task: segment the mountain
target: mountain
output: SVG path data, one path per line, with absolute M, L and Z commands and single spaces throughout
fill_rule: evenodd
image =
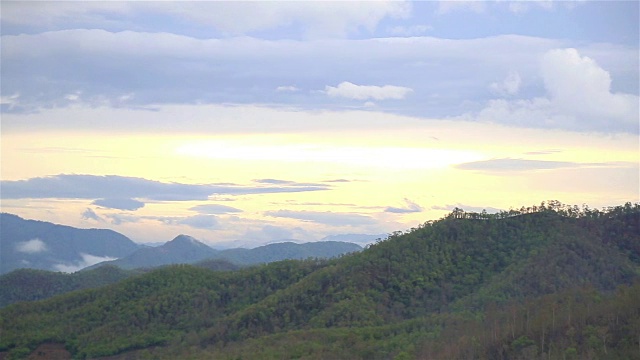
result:
M 71 274 L 29 269 L 19 269 L 0 276 L 0 308 L 16 302 L 40 300 L 71 291 L 97 287 L 114 283 L 134 275 L 149 271 L 158 266 L 191 263 L 195 266 L 217 271 L 238 270 L 240 266 L 259 264 L 288 259 L 329 258 L 363 250 L 356 244 L 338 242 L 323 242 L 302 244 L 280 243 L 253 249 L 233 249 L 217 252 L 206 245 L 186 235 L 181 235 L 157 248 L 143 248 L 122 259 L 97 264 Z
M 149 268 L 172 264 L 188 264 L 197 262 L 208 258 L 212 258 L 216 255 L 218 251 L 211 248 L 205 244 L 188 235 L 180 235 L 172 240 L 160 246 L 154 247 L 144 247 L 125 257 L 116 260 L 106 261 L 91 267 L 94 268 L 105 265 L 114 265 L 124 269 Z
M 387 238 L 389 234 L 379 234 L 375 235 L 367 234 L 339 234 L 335 235 L 330 235 L 325 237 L 320 240 L 323 241 L 335 241 L 355 243 L 361 246 L 365 246 Z
M 441 220 L 428 222 L 412 231 L 396 233 L 362 251 L 330 260 L 281 261 L 225 273 L 186 265 L 165 267 L 100 288 L 78 291 L 36 302 L 18 303 L 0 310 L 0 351 L 17 358 L 25 357 L 40 344 L 62 344 L 73 358 L 157 358 L 230 359 L 245 358 L 282 359 L 298 358 L 319 359 L 503 358 L 522 359 L 637 358 L 639 342 L 640 254 L 640 204 L 630 204 L 601 211 L 583 211 L 576 213 L 557 204 L 490 215 L 456 211 Z
M 0 213 L 0 274 L 21 268 L 30 268 L 46 270 L 71 272 L 100 261 L 123 257 L 132 253 L 141 247 L 125 236 L 114 231 L 101 229 L 81 229 L 40 221 L 26 220 L 14 215 L 6 213 Z
M 298 244 L 298 243 L 289 242 L 275 243 L 258 247 L 251 249 L 229 249 L 220 251 L 213 257 L 227 259 L 237 264 L 246 265 L 265 263 L 289 259 L 328 258 L 333 258 L 349 253 L 361 251 L 363 249 L 359 245 L 351 243 L 334 241 L 321 241 Z

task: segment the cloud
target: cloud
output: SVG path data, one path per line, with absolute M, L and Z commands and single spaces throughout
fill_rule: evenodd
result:
M 106 214 L 105 217 L 110 219 L 112 224 L 116 225 L 120 225 L 124 223 L 136 223 L 140 221 L 143 217 L 134 216 L 123 214 Z
M 189 210 L 195 211 L 201 214 L 212 214 L 210 215 L 220 214 L 235 213 L 242 212 L 242 210 L 230 206 L 215 204 L 202 204 L 189 208 Z
M 100 222 L 104 220 L 92 210 L 93 209 L 88 208 L 80 215 L 82 215 L 82 219 L 87 220 L 94 220 Z
M 134 199 L 122 198 L 112 198 L 108 199 L 99 199 L 92 202 L 93 205 L 109 208 L 123 210 L 136 210 L 145 206 L 143 202 L 138 201 Z
M 517 94 L 520 88 L 521 83 L 521 79 L 518 73 L 512 70 L 503 81 L 499 83 L 495 82 L 490 84 L 489 89 L 494 93 L 498 95 L 505 96 L 511 96 Z
M 47 245 L 41 240 L 36 238 L 30 240 L 16 243 L 15 248 L 16 251 L 25 253 L 30 254 L 43 252 L 48 251 Z
M 421 212 L 423 211 L 423 207 L 422 207 L 416 203 L 411 201 L 410 200 L 405 198 L 406 206 L 404 207 L 389 207 L 385 208 L 384 212 L 395 213 L 412 213 Z
M 494 172 L 512 172 L 525 171 L 548 170 L 567 168 L 596 167 L 615 167 L 624 166 L 624 163 L 584 163 L 542 160 L 518 159 L 508 158 L 494 159 L 464 163 L 456 165 L 455 168 L 463 170 L 468 170 Z
M 455 204 L 449 204 L 442 206 L 432 206 L 431 208 L 435 210 L 441 210 L 452 211 L 456 208 L 471 212 L 475 212 L 480 213 L 487 210 L 487 213 L 497 213 L 503 210 L 491 207 L 480 207 L 462 204 L 463 203 L 457 203 Z
M 482 13 L 486 11 L 486 5 L 484 1 L 457 1 L 446 0 L 438 2 L 438 6 L 437 13 L 442 15 L 457 11 L 466 11 L 478 13 Z
M 594 119 L 600 122 L 608 122 L 609 120 L 626 121 L 637 124 L 638 120 L 638 114 L 639 98 L 634 95 L 611 93 L 611 78 L 609 73 L 598 65 L 593 59 L 580 55 L 575 48 L 551 50 L 544 55 L 541 68 L 545 86 L 553 103 L 562 113 L 590 118 L 597 117 L 601 119 Z
M 307 37 L 340 36 L 363 29 L 372 31 L 379 22 L 387 17 L 397 18 L 408 16 L 411 7 L 409 3 L 402 1 L 350 2 L 303 2 L 214 2 L 197 1 L 176 3 L 170 2 L 90 2 L 74 4 L 54 4 L 43 2 L 20 2 L 3 4 L 3 23 L 22 25 L 43 28 L 71 28 L 86 24 L 116 28 L 122 28 L 134 21 L 138 27 L 152 31 L 158 31 L 150 21 L 137 21 L 152 16 L 159 16 L 169 19 L 169 23 L 185 22 L 190 24 L 216 30 L 224 34 L 238 35 L 285 27 Z
M 551 154 L 560 153 L 563 151 L 559 149 L 548 149 L 546 150 L 542 150 L 525 152 L 524 154 L 527 155 L 547 155 Z
M 289 218 L 296 219 L 304 221 L 308 221 L 333 226 L 350 226 L 374 224 L 375 220 L 368 216 L 358 214 L 350 213 L 319 212 L 313 211 L 303 211 L 281 210 L 271 211 L 264 212 L 266 216 Z
M 296 92 L 301 90 L 295 86 L 278 86 L 276 89 L 276 91 L 281 92 Z
M 291 186 L 321 186 L 319 187 L 326 186 L 321 184 L 315 183 L 305 183 L 297 182 L 289 180 L 275 179 L 266 178 L 264 179 L 254 179 L 253 181 L 257 183 L 264 184 L 278 185 Z
M 391 35 L 404 36 L 415 36 L 424 34 L 433 29 L 433 27 L 428 25 L 414 25 L 412 26 L 397 26 L 391 27 L 387 30 Z
M 640 97 L 630 94 L 611 92 L 611 75 L 589 57 L 581 56 L 575 48 L 549 50 L 545 53 L 540 64 L 540 72 L 542 76 L 547 96 L 509 101 L 502 99 L 491 100 L 485 108 L 478 112 L 474 119 L 482 121 L 497 122 L 523 126 L 568 129 L 566 130 L 609 132 L 616 133 L 620 132 L 639 133 Z M 508 95 L 509 87 L 496 84 L 495 91 L 502 91 Z M 510 81 L 511 89 L 517 89 L 515 78 Z
M 212 215 L 195 215 L 187 217 L 180 219 L 175 223 L 185 225 L 198 229 L 216 229 L 219 225 L 218 221 L 216 217 Z
M 287 240 L 294 239 L 294 232 L 290 229 L 278 226 L 270 225 L 266 225 L 256 229 L 247 231 L 242 237 L 253 242 L 264 242 L 282 240 Z
M 331 97 L 342 97 L 351 99 L 362 100 L 373 99 L 377 100 L 396 99 L 403 99 L 408 94 L 413 91 L 412 89 L 405 87 L 389 85 L 380 86 L 364 85 L 357 85 L 350 82 L 342 82 L 337 87 L 327 86 L 325 88 L 325 93 Z
M 116 260 L 118 258 L 108 257 L 102 257 L 84 253 L 81 253 L 82 260 L 75 262 L 71 263 L 67 263 L 57 264 L 53 266 L 54 269 L 61 272 L 72 273 L 80 270 L 89 266 L 91 266 L 101 262 L 108 261 Z
M 560 46 L 555 40 L 513 35 L 469 40 L 441 39 L 431 37 L 358 39 L 332 39 L 320 41 L 280 41 L 245 37 L 223 38 L 202 38 L 163 32 L 108 31 L 99 29 L 74 29 L 36 34 L 3 35 L 3 68 L 12 69 L 3 74 L 3 93 L 21 95 L 12 102 L 13 110 L 3 113 L 3 131 L 19 128 L 56 129 L 63 128 L 101 130 L 207 131 L 216 133 L 234 130 L 251 131 L 318 126 L 317 122 L 269 121 L 274 111 L 267 106 L 289 106 L 295 110 L 344 109 L 353 105 L 342 102 L 327 103 L 327 89 L 341 94 L 340 84 L 346 79 L 357 89 L 344 95 L 372 100 L 381 111 L 424 116 L 459 115 L 461 102 L 478 96 L 476 89 L 504 76 L 504 68 L 515 69 L 524 79 L 543 51 Z M 189 126 L 171 120 L 185 111 L 176 104 L 201 104 L 190 119 Z M 290 86 L 294 83 L 297 88 L 319 90 L 288 93 L 273 91 L 279 86 Z M 617 59 L 627 59 L 633 55 L 614 49 L 607 52 Z M 390 99 L 400 97 L 404 101 L 374 101 L 374 94 Z M 76 93 L 80 88 L 83 95 L 74 102 L 64 96 Z M 439 94 L 428 101 L 417 94 Z M 235 104 L 254 104 L 243 112 Z M 248 117 L 259 111 L 259 120 Z M 120 109 L 117 114 L 104 108 Z M 215 112 L 216 121 L 211 121 L 211 112 Z M 407 97 L 409 89 L 417 95 Z M 47 116 L 36 116 L 43 110 Z M 257 100 L 263 105 L 255 106 Z
M 207 200 L 210 196 L 223 194 L 232 195 L 301 192 L 327 190 L 328 186 L 321 185 L 309 186 L 253 186 L 233 185 L 165 183 L 141 178 L 110 175 L 105 176 L 85 175 L 61 175 L 33 178 L 25 180 L 0 181 L 2 191 L 1 196 L 5 199 L 40 198 L 83 199 L 97 199 L 96 204 L 109 207 L 131 209 L 141 204 L 132 198 L 146 199 L 160 201 L 182 201 Z

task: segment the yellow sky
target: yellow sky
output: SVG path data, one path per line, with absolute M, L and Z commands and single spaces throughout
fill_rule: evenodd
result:
M 221 183 L 250 184 L 259 179 L 273 179 L 298 183 L 324 183 L 330 190 L 288 193 L 213 196 L 207 201 L 145 201 L 146 206 L 133 212 L 95 206 L 87 199 L 4 199 L 3 210 L 29 217 L 83 227 L 110 227 L 140 241 L 166 241 L 183 231 L 210 242 L 234 240 L 251 233 L 255 236 L 267 226 L 289 230 L 289 235 L 310 240 L 334 233 L 381 233 L 405 229 L 444 215 L 448 206 L 486 207 L 504 209 L 555 199 L 571 204 L 587 204 L 597 207 L 638 200 L 638 138 L 631 135 L 608 136 L 560 131 L 521 129 L 496 125 L 402 118 L 397 127 L 377 126 L 366 131 L 331 129 L 250 134 L 224 133 L 207 135 L 184 133 L 129 133 L 51 131 L 31 132 L 3 132 L 2 137 L 2 180 L 19 180 L 61 174 L 115 175 L 186 184 L 206 184 Z M 194 213 L 188 208 L 206 203 L 227 205 L 243 210 L 238 213 L 216 215 L 220 225 L 215 229 L 190 228 L 183 225 L 163 225 L 149 218 L 161 216 L 187 216 Z M 372 221 L 351 225 L 338 225 L 272 215 L 281 210 L 318 214 L 331 213 L 366 216 Z M 541 161 L 553 168 L 538 168 L 539 163 L 525 162 L 525 169 L 461 169 L 457 165 L 497 159 Z M 88 207 L 101 216 L 113 214 L 139 218 L 136 222 L 92 222 L 79 216 Z M 385 212 L 390 207 L 410 210 L 412 206 L 420 211 Z

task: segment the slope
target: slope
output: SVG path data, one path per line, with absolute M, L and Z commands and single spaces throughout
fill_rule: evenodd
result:
M 237 264 L 246 265 L 258 264 L 290 259 L 297 259 L 301 260 L 309 258 L 333 258 L 349 253 L 361 251 L 363 248 L 356 244 L 346 242 L 332 241 L 320 241 L 318 242 L 310 242 L 301 244 L 290 242 L 276 243 L 262 246 L 251 249 L 229 249 L 220 251 L 213 257 L 227 259 Z
M 97 229 L 81 229 L 39 221 L 26 220 L 14 215 L 6 213 L 0 213 L 0 274 L 19 268 L 32 268 L 46 270 L 59 270 L 74 267 L 79 267 L 86 263 L 88 258 L 119 258 L 130 254 L 139 248 L 137 244 L 123 235 L 111 230 Z
M 557 292 L 582 283 L 608 284 L 603 291 L 637 279 L 637 266 L 624 244 L 640 240 L 640 232 L 632 225 L 640 210 L 637 204 L 626 213 L 634 216 L 617 216 L 613 210 L 597 217 L 569 217 L 555 209 L 482 218 L 456 214 L 405 233 L 397 233 L 361 252 L 330 261 L 286 261 L 230 273 L 216 273 L 187 266 L 168 267 L 101 289 L 82 291 L 30 304 L 17 304 L 0 310 L 0 348 L 20 352 L 47 341 L 64 343 L 76 357 L 95 357 L 162 344 L 169 345 L 173 355 L 195 351 L 220 352 L 281 334 L 298 334 L 303 343 L 306 334 L 324 334 L 329 337 L 342 333 L 356 333 L 376 338 L 389 357 L 407 345 L 416 346 L 430 337 L 439 337 L 437 328 L 455 318 L 472 321 L 456 308 L 466 299 L 478 297 L 484 292 L 509 290 L 504 301 L 514 301 L 521 297 L 529 301 L 548 291 Z M 550 287 L 537 289 L 546 269 L 534 265 L 547 258 L 558 264 L 583 259 L 585 264 L 597 260 L 589 279 L 580 279 L 583 274 L 570 271 L 570 267 L 560 268 L 553 274 L 565 279 Z M 605 239 L 603 229 L 615 230 L 618 235 Z M 573 245 L 575 249 L 576 256 L 565 254 Z M 511 281 L 523 281 L 519 290 Z M 325 348 L 316 350 L 325 353 L 332 350 Z M 627 239 L 619 245 L 619 237 Z
M 175 264 L 189 264 L 209 258 L 214 257 L 218 251 L 211 248 L 205 244 L 188 235 L 179 235 L 172 240 L 158 247 L 144 247 L 125 257 L 115 260 L 103 262 L 90 267 L 89 269 L 107 265 L 112 265 L 117 266 L 123 269 L 150 268 L 166 265 Z

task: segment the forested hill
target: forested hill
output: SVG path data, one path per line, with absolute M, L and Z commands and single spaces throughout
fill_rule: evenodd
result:
M 42 343 L 62 343 L 75 358 L 116 355 L 167 358 L 256 358 L 340 358 L 348 359 L 429 358 L 627 358 L 639 357 L 640 335 L 639 279 L 640 205 L 632 204 L 601 210 L 581 209 L 555 203 L 492 215 L 467 213 L 457 209 L 448 216 L 403 233 L 399 232 L 361 252 L 328 261 L 285 261 L 229 272 L 217 272 L 189 266 L 172 266 L 133 277 L 107 287 L 71 293 L 39 302 L 15 304 L 0 310 L 0 349 L 21 357 Z

